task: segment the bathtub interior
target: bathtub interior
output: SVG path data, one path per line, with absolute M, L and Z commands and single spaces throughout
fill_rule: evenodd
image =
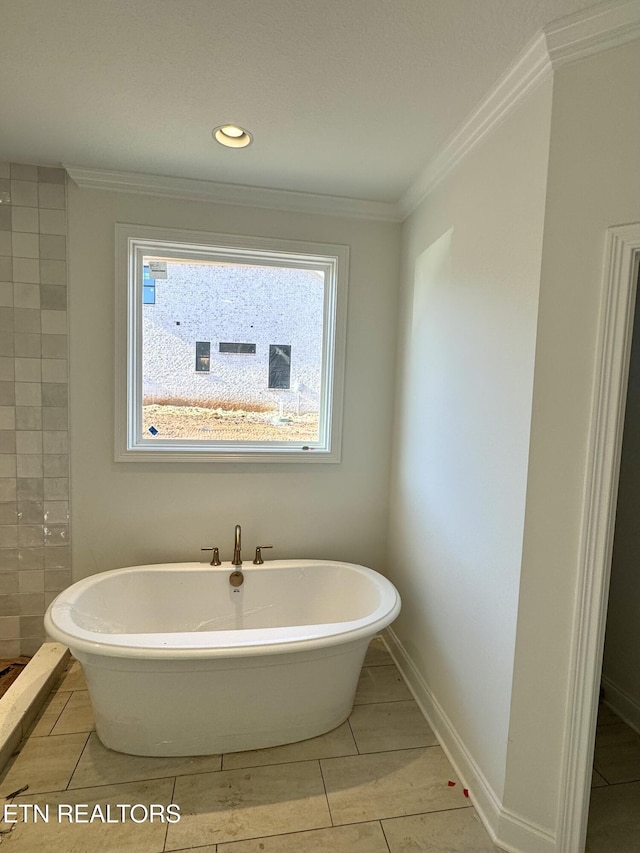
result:
M 229 585 L 230 565 L 212 567 L 199 564 L 181 564 L 177 566 L 159 565 L 105 573 L 66 601 L 67 614 L 77 629 L 102 634 L 147 634 L 274 629 L 361 621 L 372 615 L 381 604 L 382 593 L 373 576 L 336 564 L 302 564 L 244 568 L 245 581 L 240 588 Z

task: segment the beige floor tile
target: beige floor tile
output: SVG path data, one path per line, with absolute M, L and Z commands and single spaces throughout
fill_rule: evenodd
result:
M 394 665 L 388 666 L 363 667 L 356 690 L 355 704 L 374 703 L 413 699 L 411 693 Z
M 391 665 L 395 664 L 382 638 L 377 636 L 371 642 L 367 650 L 364 662 L 364 666 Z
M 162 853 L 167 824 L 156 819 L 137 823 L 129 819 L 120 822 L 121 811 L 116 808 L 119 804 L 132 806 L 139 804 L 147 807 L 151 804 L 165 806 L 172 802 L 173 778 L 140 783 L 67 791 L 34 797 L 30 794 L 17 798 L 16 803 L 36 804 L 42 809 L 48 806 L 49 822 L 28 820 L 13 825 L 13 830 L 2 840 L 2 851 L 8 853 L 42 853 L 47 850 L 62 853 L 87 853 L 91 851 L 104 853 Z M 69 822 L 67 810 L 63 810 L 59 821 L 58 806 L 87 807 L 78 814 L 87 821 L 96 805 L 100 807 L 104 820 L 100 820 L 97 812 L 94 822 Z M 145 812 L 139 808 L 133 813 L 137 820 L 143 819 Z M 26 816 L 33 816 L 33 809 Z M 107 817 L 113 822 L 107 823 Z
M 431 747 L 322 760 L 321 764 L 332 816 L 335 825 L 469 806 L 469 800 L 464 797 L 463 790 L 441 748 Z M 451 787 L 447 784 L 449 780 L 459 783 Z
M 57 692 L 62 692 L 80 690 L 86 690 L 87 686 L 80 662 L 73 660 L 66 673 L 62 677 L 60 683 L 57 687 Z
M 611 784 L 634 781 L 640 781 L 640 736 L 623 722 L 597 727 L 594 760 L 594 768 Z
M 320 828 L 332 825 L 319 766 L 317 760 L 290 764 L 223 771 L 216 773 L 178 777 L 173 800 L 181 806 L 181 821 L 168 827 L 166 851 L 190 847 Z
M 89 735 L 85 733 L 45 737 L 32 737 L 28 739 L 14 762 L 9 768 L 0 786 L 0 796 L 5 796 L 10 792 L 18 789 L 28 784 L 30 793 L 65 790 Z
M 349 720 L 359 752 L 364 753 L 437 745 L 437 739 L 428 724 L 414 700 L 361 705 L 355 706 Z
M 218 853 L 388 853 L 388 849 L 380 824 L 377 822 L 338 827 L 253 839 L 246 841 L 218 844 Z M 202 848 L 198 848 L 192 853 L 201 853 Z
M 591 800 L 589 812 L 586 853 L 637 853 L 640 849 L 640 782 L 630 783 L 597 788 L 591 792 Z
M 90 735 L 89 740 L 71 780 L 69 787 L 76 788 L 162 778 L 171 776 L 220 771 L 221 755 L 186 757 L 158 757 L 132 756 L 110 750 L 103 746 L 95 732 Z
M 53 735 L 92 731 L 95 727 L 93 711 L 87 690 L 78 690 L 70 694 L 60 693 L 59 696 L 69 696 L 68 701 L 52 730 Z
M 52 693 L 36 719 L 29 735 L 35 737 L 48 736 L 51 732 L 69 699 L 72 694 L 66 693 Z
M 395 818 L 382 823 L 391 853 L 416 853 L 416 851 L 427 851 L 434 853 L 500 853 L 500 849 L 493 845 L 488 834 L 472 808 Z
M 265 749 L 234 753 L 228 753 L 223 756 L 223 770 L 274 764 L 290 763 L 307 760 L 348 755 L 354 755 L 358 752 L 348 723 L 346 722 L 337 728 L 323 735 L 296 743 Z

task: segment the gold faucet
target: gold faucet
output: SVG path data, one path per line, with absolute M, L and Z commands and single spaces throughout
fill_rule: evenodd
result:
M 261 553 L 263 549 L 270 549 L 274 547 L 271 544 L 266 546 L 257 546 L 256 549 L 255 556 L 253 562 L 256 565 L 264 565 L 264 560 Z
M 241 551 L 241 527 L 238 523 L 235 527 L 234 552 L 233 553 L 232 565 L 237 566 L 242 566 Z
M 210 564 L 212 566 L 220 566 L 221 562 L 219 556 L 219 547 L 213 547 L 211 548 L 201 548 L 201 551 L 212 551 L 212 558 Z
M 241 527 L 238 523 L 235 527 L 234 550 L 233 554 L 232 565 L 236 567 L 229 577 L 229 581 L 232 587 L 237 588 L 243 584 L 244 580 L 244 576 L 241 570 L 242 563 L 241 554 Z

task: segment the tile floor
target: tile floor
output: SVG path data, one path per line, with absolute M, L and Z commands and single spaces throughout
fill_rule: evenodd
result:
M 640 736 L 616 716 L 614 712 L 602 703 L 599 712 L 595 748 L 593 776 L 586 849 L 586 853 L 638 853 L 640 849 Z
M 2 853 L 54 850 L 58 853 L 153 853 L 194 850 L 198 853 L 347 853 L 497 853 L 446 758 L 379 638 L 370 647 L 359 683 L 353 713 L 345 724 L 322 736 L 301 743 L 249 752 L 190 758 L 150 758 L 127 756 L 103 748 L 94 731 L 93 716 L 81 670 L 75 661 L 49 699 L 21 749 L 0 780 L 0 803 L 12 792 L 11 804 L 19 807 L 9 814 L 19 821 L 0 825 Z M 86 819 L 97 804 L 113 822 L 57 822 L 58 806 L 68 810 L 74 805 L 87 806 Z M 177 823 L 145 820 L 145 806 L 178 803 L 182 817 Z M 141 805 L 122 823 L 118 804 Z M 14 794 L 26 784 L 29 790 Z

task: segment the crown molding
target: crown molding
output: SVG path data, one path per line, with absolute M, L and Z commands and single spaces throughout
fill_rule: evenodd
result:
M 442 179 L 452 171 L 458 164 L 524 97 L 528 92 L 548 76 L 552 69 L 544 35 L 540 34 L 521 54 L 508 71 L 503 75 L 485 98 L 425 168 L 400 200 L 399 205 L 403 218 L 412 213 Z
M 548 52 L 554 69 L 563 65 L 626 43 L 640 37 L 640 0 L 616 0 L 558 20 L 546 26 L 543 31 L 546 38 Z
M 165 176 L 64 166 L 68 174 L 77 187 L 225 204 L 265 208 L 282 211 L 397 222 L 403 220 L 398 204 L 282 190 L 247 186 Z
M 546 26 L 517 58 L 508 70 L 498 81 L 459 129 L 428 164 L 398 202 L 403 219 L 410 215 L 429 194 L 488 133 L 539 84 L 561 66 L 636 39 L 640 37 L 640 0 L 614 0 L 614 1 L 558 20 Z

